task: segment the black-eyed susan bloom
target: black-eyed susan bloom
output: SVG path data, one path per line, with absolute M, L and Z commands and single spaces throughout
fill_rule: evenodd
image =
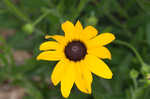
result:
M 92 74 L 93 73 L 100 77 L 107 79 L 111 79 L 113 74 L 109 68 L 101 59 L 111 59 L 111 54 L 107 48 L 104 46 L 111 42 L 115 39 L 114 35 L 110 33 L 103 33 L 99 35 L 98 36 L 98 31 L 93 27 L 92 26 L 88 26 L 84 29 L 79 21 L 74 25 L 69 21 L 67 21 L 62 24 L 62 29 L 65 33 L 65 36 L 57 35 L 51 36 L 47 36 L 45 37 L 46 39 L 51 38 L 57 41 L 47 41 L 41 44 L 40 49 L 42 52 L 38 55 L 37 60 L 58 61 L 59 61 L 56 65 L 52 73 L 51 78 L 53 84 L 56 85 L 60 82 L 61 84 L 61 91 L 62 95 L 66 98 L 69 96 L 71 89 L 75 82 L 75 84 L 79 90 L 85 93 L 90 94 L 91 94 Z

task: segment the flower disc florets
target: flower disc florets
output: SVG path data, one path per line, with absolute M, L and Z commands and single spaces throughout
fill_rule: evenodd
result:
M 87 52 L 86 46 L 80 41 L 71 41 L 73 42 L 69 42 L 65 48 L 65 51 L 64 49 L 66 57 L 70 60 L 73 61 L 80 61 L 82 58 L 83 60 Z

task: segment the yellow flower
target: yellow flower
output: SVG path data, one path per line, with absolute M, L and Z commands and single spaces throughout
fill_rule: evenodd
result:
M 100 77 L 107 79 L 111 79 L 113 74 L 107 65 L 100 59 L 111 59 L 111 54 L 107 48 L 106 49 L 105 45 L 111 42 L 115 39 L 114 35 L 110 33 L 103 33 L 99 35 L 98 36 L 98 32 L 94 27 L 90 26 L 86 26 L 84 30 L 79 20 L 74 26 L 70 21 L 67 21 L 62 24 L 62 29 L 65 33 L 65 36 L 58 35 L 50 36 L 48 35 L 44 37 L 47 39 L 51 38 L 57 41 L 47 41 L 41 44 L 40 46 L 40 50 L 45 52 L 41 52 L 37 58 L 37 60 L 60 61 L 56 64 L 56 65 L 52 73 L 51 78 L 53 84 L 56 85 L 60 82 L 61 84 L 61 93 L 66 99 L 69 95 L 74 83 L 75 83 L 78 89 L 83 92 L 89 94 L 91 94 L 92 74 L 93 73 Z

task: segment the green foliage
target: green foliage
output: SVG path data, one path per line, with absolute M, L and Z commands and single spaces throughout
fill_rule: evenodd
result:
M 3 85 L 5 81 L 10 80 L 9 85 L 14 86 L 19 86 L 25 89 L 26 94 L 23 99 L 54 99 L 52 98 L 62 99 L 61 93 L 59 89 L 60 86 L 55 87 L 51 84 L 50 80 L 50 76 L 56 62 L 50 62 L 36 61 L 36 57 L 40 51 L 38 49 L 40 44 L 45 40 L 44 35 L 48 34 L 52 35 L 57 34 L 63 34 L 63 31 L 61 29 L 61 23 L 66 20 L 70 20 L 74 23 L 79 19 L 83 24 L 83 26 L 90 25 L 95 26 L 100 32 L 111 32 L 115 34 L 117 40 L 113 43 L 108 46 L 112 54 L 112 61 L 106 61 L 109 65 L 113 72 L 113 79 L 109 80 L 105 80 L 94 76 L 94 80 L 92 86 L 92 95 L 89 95 L 79 92 L 77 88 L 74 86 L 70 95 L 70 99 L 149 99 L 150 95 L 150 79 L 145 76 L 150 74 L 150 31 L 150 0 L 0 0 L 0 85 Z M 27 52 L 32 53 L 32 57 L 24 61 L 24 63 L 17 65 L 13 56 L 13 50 L 23 50 Z M 10 30 L 10 29 L 15 31 L 14 35 L 4 37 L 4 32 Z M 33 79 L 34 78 L 38 78 L 38 81 Z

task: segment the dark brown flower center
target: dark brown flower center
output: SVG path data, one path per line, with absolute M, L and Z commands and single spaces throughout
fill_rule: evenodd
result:
M 73 42 L 69 42 L 65 48 L 64 52 L 65 50 L 65 54 L 68 59 L 77 62 L 75 61 L 79 61 L 84 58 L 87 52 L 86 46 L 80 41 L 71 41 Z

